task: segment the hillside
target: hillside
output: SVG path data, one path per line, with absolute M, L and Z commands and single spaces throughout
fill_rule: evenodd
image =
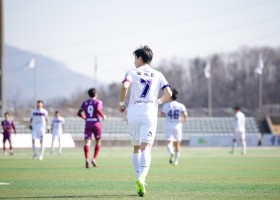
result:
M 36 99 L 43 99 L 43 100 L 56 98 L 59 97 L 70 97 L 70 95 L 75 93 L 77 90 L 81 91 L 93 86 L 93 79 L 73 71 L 68 68 L 62 63 L 47 57 L 40 55 L 36 55 Z M 34 92 L 34 69 L 30 69 L 26 67 L 27 64 L 33 55 L 33 53 L 15 48 L 8 45 L 5 46 L 6 56 L 6 83 L 7 91 L 6 93 L 8 102 L 18 100 L 32 100 Z

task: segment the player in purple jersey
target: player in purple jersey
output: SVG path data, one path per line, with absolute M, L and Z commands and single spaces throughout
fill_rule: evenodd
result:
M 97 98 L 96 88 L 91 88 L 88 90 L 88 94 L 90 98 L 82 103 L 81 107 L 78 112 L 77 115 L 85 120 L 85 124 L 84 139 L 85 143 L 84 144 L 84 150 L 86 162 L 86 168 L 89 168 L 89 155 L 90 147 L 92 139 L 92 132 L 94 135 L 96 143 L 95 146 L 94 155 L 92 161 L 93 166 L 95 167 L 97 166 L 96 161 L 98 155 L 100 150 L 101 142 L 101 124 L 99 119 L 99 115 L 104 121 L 107 117 L 103 114 L 102 109 L 102 101 L 98 99 Z
M 1 124 L 3 129 L 3 150 L 5 155 L 7 155 L 5 144 L 7 139 L 8 140 L 10 147 L 10 155 L 13 155 L 13 151 L 12 142 L 11 138 L 12 130 L 14 130 L 14 134 L 16 134 L 16 130 L 13 122 L 10 118 L 10 114 L 7 112 L 5 112 L 4 117 L 5 115 L 5 120 L 3 120 Z

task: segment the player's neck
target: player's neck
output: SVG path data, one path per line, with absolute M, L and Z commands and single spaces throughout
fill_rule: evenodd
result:
M 142 63 L 144 64 L 140 65 L 137 67 L 135 68 L 139 68 L 145 66 L 150 67 L 150 65 L 146 63 Z

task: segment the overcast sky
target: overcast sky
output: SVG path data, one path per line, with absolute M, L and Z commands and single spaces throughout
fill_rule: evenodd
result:
M 96 56 L 98 66 L 97 79 L 105 83 L 120 82 L 127 70 L 134 68 L 132 52 L 141 45 L 149 45 L 154 53 L 154 59 L 151 65 L 156 66 L 164 59 L 180 58 L 187 59 L 197 56 L 206 57 L 214 53 L 236 51 L 240 46 L 256 47 L 265 45 L 275 47 L 280 46 L 280 0 L 173 0 L 39 0 L 4 0 L 5 43 L 24 50 L 50 57 L 67 65 L 70 69 L 92 77 L 94 72 L 94 60 Z

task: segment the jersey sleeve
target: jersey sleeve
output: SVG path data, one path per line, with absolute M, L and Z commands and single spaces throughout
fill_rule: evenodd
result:
M 127 81 L 131 83 L 132 83 L 132 75 L 130 71 L 128 72 L 127 72 L 123 81 L 122 82 L 123 84 L 126 80 Z
M 167 87 L 171 87 L 170 86 L 167 81 L 163 74 L 161 74 L 160 77 L 160 85 L 162 90 L 163 90 Z

